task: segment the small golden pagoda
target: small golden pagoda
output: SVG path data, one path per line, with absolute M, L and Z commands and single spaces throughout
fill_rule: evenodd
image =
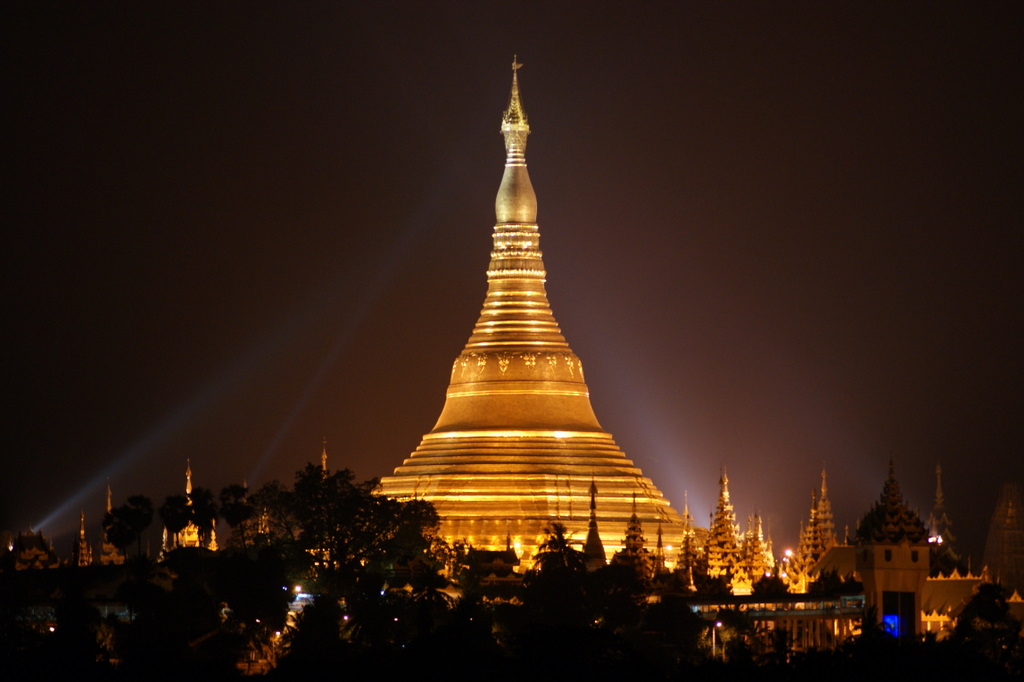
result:
M 380 492 L 391 497 L 426 499 L 434 504 L 442 520 L 441 535 L 450 543 L 463 541 L 479 549 L 501 550 L 509 538 L 527 566 L 553 521 L 564 524 L 580 546 L 588 536 L 591 485 L 597 484 L 596 517 L 607 559 L 622 547 L 622 529 L 636 510 L 638 519 L 653 528 L 660 523 L 667 548 L 678 551 L 683 529 L 679 515 L 650 480 L 625 455 L 598 422 L 591 405 L 580 359 L 570 349 L 551 311 L 545 288 L 546 274 L 539 245 L 536 197 L 526 167 L 525 150 L 530 128 L 519 94 L 518 65 L 514 60 L 511 93 L 501 124 L 507 157 L 495 204 L 496 215 L 486 297 L 478 320 L 463 351 L 454 362 L 444 408 L 434 428 L 423 437 L 419 446 L 391 476 L 382 478 Z

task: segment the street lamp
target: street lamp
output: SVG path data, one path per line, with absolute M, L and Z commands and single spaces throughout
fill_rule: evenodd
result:
M 714 658 L 716 653 L 716 632 L 722 625 L 722 621 L 716 621 L 712 630 L 712 658 Z M 724 659 L 724 641 L 723 643 L 723 661 Z

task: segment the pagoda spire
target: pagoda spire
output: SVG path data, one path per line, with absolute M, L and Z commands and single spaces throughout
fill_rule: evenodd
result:
M 927 522 L 932 559 L 932 566 L 933 572 L 948 575 L 957 570 L 961 570 L 966 568 L 959 554 L 955 551 L 954 546 L 956 538 L 952 530 L 952 523 L 945 507 L 941 479 L 942 470 L 940 465 L 936 463 L 936 489 L 934 505 Z
M 91 565 L 93 561 L 92 549 L 87 540 L 86 536 L 85 517 L 84 510 L 80 510 L 80 525 L 78 537 L 73 547 L 72 554 L 72 565 L 82 567 Z
M 817 503 L 817 519 L 819 539 L 821 549 L 823 553 L 837 544 L 837 540 L 835 530 L 834 517 L 830 501 L 827 494 L 826 470 L 823 465 L 821 476 L 821 488 Z
M 573 496 L 570 484 L 592 478 L 602 490 L 601 537 L 605 548 L 618 544 L 621 525 L 633 516 L 650 524 L 662 522 L 666 544 L 675 545 L 681 540 L 682 523 L 663 495 L 623 453 L 595 416 L 579 357 L 571 350 L 552 312 L 546 289 L 547 274 L 540 246 L 536 196 L 527 169 L 525 153 L 530 129 L 518 76 L 522 64 L 514 58 L 510 91 L 500 124 L 506 156 L 496 200 L 485 300 L 468 340 L 453 364 L 444 406 L 436 423 L 402 465 L 381 480 L 380 494 L 406 499 L 424 499 L 434 504 L 441 521 L 440 535 L 450 542 L 465 540 L 476 547 L 498 548 L 508 523 L 528 565 L 544 540 L 546 529 L 554 519 L 566 523 L 571 532 L 589 533 L 587 517 L 572 515 Z M 563 517 L 562 504 L 569 499 L 570 518 Z M 629 502 L 636 493 L 635 515 Z
M 323 437 L 323 447 L 321 455 L 321 468 L 322 472 L 327 473 L 327 466 L 326 437 Z
M 590 514 L 587 537 L 584 547 L 584 554 L 588 571 L 595 570 L 606 565 L 606 553 L 598 529 L 596 514 L 596 502 L 597 490 L 596 481 L 592 479 L 590 490 Z
M 190 466 L 190 460 L 191 459 L 187 458 L 186 475 L 186 489 L 185 487 L 186 495 L 190 498 L 192 491 L 192 474 Z M 191 499 L 189 499 L 189 504 L 191 504 Z
M 656 546 L 653 564 L 653 571 L 655 575 L 663 574 L 666 570 L 666 562 L 661 521 L 659 519 L 657 530 L 657 535 Z
M 706 554 L 708 561 L 708 573 L 711 578 L 724 578 L 727 582 L 731 582 L 732 574 L 740 560 L 740 543 L 738 526 L 728 490 L 728 476 L 723 465 L 720 481 L 720 490 L 718 502 L 709 527 Z
M 521 100 L 518 81 L 518 70 L 523 66 L 514 59 L 513 64 L 513 78 L 508 105 L 503 113 L 500 131 L 504 138 L 506 151 L 505 170 L 495 203 L 497 223 L 501 224 L 506 223 L 535 223 L 537 219 L 537 200 L 526 167 L 525 152 L 530 129 L 527 116 Z
M 102 565 L 119 564 L 123 564 L 125 557 L 113 544 L 108 541 L 106 531 L 103 531 L 100 548 L 99 563 Z M 108 478 L 106 493 L 106 515 L 112 514 L 112 489 Z
M 895 544 L 906 539 L 911 545 L 924 541 L 927 537 L 925 525 L 916 512 L 911 511 L 904 501 L 899 484 L 895 477 L 893 464 L 890 458 L 889 475 L 884 485 L 882 494 L 873 507 L 861 518 L 856 531 L 858 543 L 888 543 Z
M 509 103 L 502 116 L 501 131 L 505 141 L 506 160 L 495 202 L 496 222 L 493 229 L 493 245 L 487 270 L 488 287 L 482 310 L 463 351 L 454 363 L 448 398 L 432 433 L 499 428 L 539 428 L 562 432 L 603 430 L 594 415 L 579 358 L 570 349 L 551 310 L 546 290 L 546 271 L 540 246 L 536 199 L 525 161 L 526 140 L 530 130 L 518 83 L 519 62 L 515 60 Z

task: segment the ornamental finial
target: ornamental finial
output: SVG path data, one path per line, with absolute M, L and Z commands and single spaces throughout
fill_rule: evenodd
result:
M 530 129 L 527 116 L 521 101 L 517 74 L 522 65 L 515 56 L 512 64 L 513 76 L 507 108 L 503 112 L 500 131 L 504 138 L 506 153 L 505 170 L 495 203 L 497 223 L 535 223 L 537 212 L 536 198 L 526 170 L 525 151 Z
M 502 132 L 507 138 L 510 132 L 521 133 L 522 143 L 525 148 L 525 134 L 529 133 L 528 119 L 525 111 L 522 106 L 518 83 L 518 70 L 523 66 L 515 57 L 512 64 L 513 78 L 508 105 L 502 116 Z

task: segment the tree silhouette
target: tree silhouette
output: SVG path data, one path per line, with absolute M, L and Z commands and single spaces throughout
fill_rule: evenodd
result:
M 533 567 L 524 575 L 522 597 L 527 616 L 532 622 L 558 626 L 583 627 L 590 623 L 591 619 L 585 591 L 586 567 L 584 554 L 572 547 L 563 524 L 556 522 L 550 526 L 547 537 L 541 544 Z
M 638 625 L 642 619 L 647 598 L 649 583 L 644 580 L 633 565 L 622 563 L 617 564 L 613 563 L 586 574 L 587 579 L 586 583 L 587 595 L 593 611 L 600 614 L 602 626 L 615 632 L 620 632 Z
M 126 504 L 113 509 L 104 516 L 103 525 L 108 541 L 123 552 L 133 542 L 137 542 L 137 557 L 141 559 L 141 549 L 142 533 L 151 523 L 153 516 L 153 506 L 150 498 L 140 495 L 128 497 Z
M 214 494 L 211 490 L 201 487 L 194 487 L 190 496 L 193 513 L 192 520 L 199 530 L 205 545 L 215 527 L 219 511 Z
M 565 569 L 574 572 L 585 572 L 586 566 L 584 553 L 571 546 L 565 525 L 559 522 L 553 522 L 548 529 L 548 535 L 538 548 L 539 550 L 535 560 L 535 568 L 540 571 Z
M 1002 667 L 1007 665 L 1020 641 L 1021 623 L 1010 612 L 1007 590 L 1000 585 L 992 583 L 982 583 L 960 614 L 954 632 L 955 639 L 979 652 L 994 663 Z
M 167 497 L 163 505 L 159 508 L 158 513 L 169 535 L 173 535 L 182 531 L 192 519 L 192 511 L 190 507 L 188 498 L 184 495 L 176 495 Z
M 220 511 L 225 520 L 232 529 L 238 532 L 243 549 L 247 549 L 248 545 L 246 531 L 249 520 L 254 516 L 255 510 L 253 504 L 248 501 L 247 496 L 248 489 L 242 485 L 234 484 L 223 488 L 220 494 Z
M 377 479 L 357 484 L 350 469 L 327 472 L 317 466 L 309 465 L 297 474 L 292 496 L 288 497 L 294 519 L 299 527 L 298 546 L 317 559 L 317 572 L 325 582 L 322 586 L 340 595 L 351 589 L 360 576 L 369 572 L 387 573 L 398 563 L 429 554 L 435 545 L 438 517 L 432 505 L 423 501 L 401 501 L 374 494 Z
M 253 517 L 255 524 L 253 539 L 256 546 L 273 546 L 287 556 L 294 556 L 301 529 L 295 514 L 293 501 L 294 493 L 287 485 L 277 480 L 272 480 L 262 486 L 254 493 L 249 498 L 254 510 Z

